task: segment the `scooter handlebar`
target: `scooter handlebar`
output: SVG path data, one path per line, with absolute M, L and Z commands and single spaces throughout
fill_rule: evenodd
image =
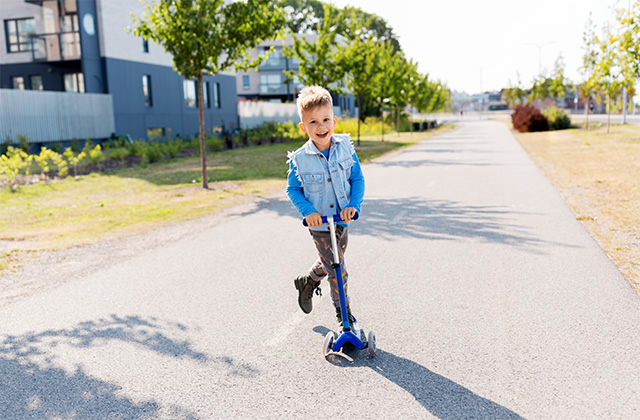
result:
M 338 222 L 342 220 L 339 214 L 335 214 L 332 216 L 334 222 Z M 328 217 L 332 217 L 331 216 L 322 216 L 322 223 L 328 223 Z M 357 211 L 352 218 L 352 221 L 357 219 L 359 218 L 359 214 Z M 308 225 L 306 221 L 306 218 L 303 218 L 302 222 L 305 227 L 309 226 Z

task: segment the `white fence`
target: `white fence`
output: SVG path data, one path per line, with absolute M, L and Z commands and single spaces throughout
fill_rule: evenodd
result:
M 295 104 L 243 101 L 238 103 L 238 112 L 241 129 L 250 129 L 261 125 L 266 122 L 284 122 L 291 121 L 297 124 L 300 120 L 297 111 L 297 107 Z M 334 113 L 337 117 L 341 115 L 340 107 L 334 107 Z
M 0 89 L 0 145 L 9 139 L 16 143 L 18 134 L 26 136 L 30 142 L 56 142 L 62 140 L 108 138 L 115 130 L 115 124 L 113 110 L 113 103 L 111 95 L 61 92 Z

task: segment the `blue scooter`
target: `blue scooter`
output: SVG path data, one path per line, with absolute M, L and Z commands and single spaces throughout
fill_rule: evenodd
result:
M 341 221 L 340 214 L 336 214 L 331 217 L 323 216 L 321 222 L 329 224 L 333 256 L 334 260 L 331 267 L 335 270 L 343 325 L 342 331 L 337 337 L 332 330 L 325 337 L 323 348 L 323 355 L 326 357 L 333 352 L 339 352 L 345 344 L 350 343 L 359 349 L 367 348 L 370 356 L 375 356 L 376 348 L 376 343 L 374 331 L 369 331 L 368 337 L 365 337 L 365 333 L 360 329 L 356 319 L 350 327 L 347 311 L 346 299 L 344 289 L 344 283 L 342 277 L 341 266 L 338 251 L 335 228 L 335 222 Z M 357 212 L 351 220 L 356 220 L 360 217 Z M 303 225 L 308 226 L 305 219 L 303 219 Z

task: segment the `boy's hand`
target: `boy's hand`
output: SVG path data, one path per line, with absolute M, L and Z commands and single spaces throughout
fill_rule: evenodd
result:
M 357 212 L 355 208 L 351 207 L 347 207 L 343 209 L 342 209 L 340 213 L 341 220 L 345 223 L 349 223 Z
M 305 217 L 306 222 L 309 227 L 317 227 L 321 225 L 322 225 L 322 215 L 318 212 L 313 212 Z

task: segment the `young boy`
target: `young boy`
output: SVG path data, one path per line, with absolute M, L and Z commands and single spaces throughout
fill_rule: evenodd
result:
M 337 223 L 336 230 L 337 241 L 346 296 L 348 277 L 347 269 L 343 262 L 348 240 L 348 226 L 356 212 L 360 212 L 364 194 L 364 179 L 359 161 L 348 134 L 342 135 L 333 133 L 338 119 L 334 116 L 332 98 L 327 90 L 317 85 L 303 88 L 299 94 L 297 102 L 301 130 L 309 135 L 309 140 L 297 150 L 289 153 L 289 168 L 287 194 L 295 207 L 306 220 L 320 258 L 310 268 L 308 274 L 297 277 L 294 281 L 295 286 L 298 291 L 298 303 L 303 312 L 308 313 L 312 312 L 312 301 L 313 293 L 320 294 L 320 281 L 327 275 L 331 286 L 331 296 L 335 307 L 340 330 L 343 328 L 335 272 L 331 267 L 333 260 L 330 235 L 328 225 L 322 224 L 321 217 L 339 213 L 342 221 Z M 353 323 L 354 319 L 349 306 L 349 298 L 347 294 L 346 298 L 349 323 Z

